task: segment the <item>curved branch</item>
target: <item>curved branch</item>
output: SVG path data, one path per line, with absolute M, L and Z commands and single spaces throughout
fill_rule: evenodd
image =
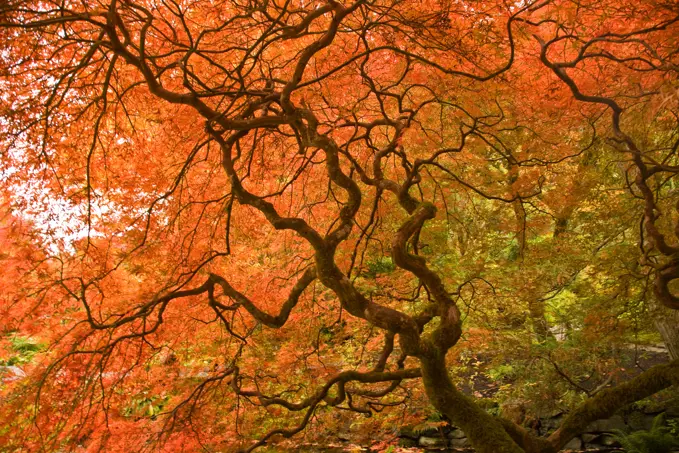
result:
M 304 291 L 316 278 L 316 274 L 315 269 L 311 268 L 306 271 L 293 287 L 286 301 L 284 302 L 278 315 L 271 315 L 259 309 L 244 295 L 235 289 L 221 276 L 214 274 L 210 274 L 210 281 L 219 285 L 225 294 L 247 310 L 256 320 L 269 327 L 274 328 L 282 327 L 288 319 L 292 310 L 297 304 L 301 295 Z
M 652 395 L 666 388 L 679 385 L 679 361 L 676 360 L 667 364 L 655 366 L 631 380 L 610 388 L 604 389 L 578 407 L 567 416 L 560 428 L 549 437 L 549 441 L 556 451 L 562 447 L 570 440 L 584 431 L 590 423 L 603 418 L 608 417 L 624 406 Z

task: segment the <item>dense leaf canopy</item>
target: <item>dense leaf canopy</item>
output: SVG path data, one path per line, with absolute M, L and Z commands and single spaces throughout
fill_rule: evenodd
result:
M 262 0 L 7 0 L 0 5 L 0 172 L 4 215 L 0 220 L 2 246 L 0 351 L 4 369 L 18 374 L 0 383 L 0 442 L 9 451 L 244 451 L 331 431 L 347 423 L 370 438 L 435 410 L 461 428 L 479 453 L 555 453 L 593 421 L 679 383 L 679 290 L 679 200 L 676 176 L 679 171 L 679 5 L 674 0 L 436 0 Z M 499 401 L 529 401 L 532 410 L 554 405 L 571 410 L 560 428 L 548 437 L 535 436 L 510 417 L 486 412 L 486 396 Z M 627 344 L 660 340 L 658 328 L 674 359 L 630 379 L 618 370 Z M 492 396 L 468 387 L 466 377 L 475 366 L 494 383 Z

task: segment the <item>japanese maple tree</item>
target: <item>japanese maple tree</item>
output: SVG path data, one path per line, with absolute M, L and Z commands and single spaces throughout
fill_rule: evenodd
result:
M 0 113 L 3 189 L 17 215 L 31 220 L 32 243 L 21 242 L 19 231 L 1 238 L 22 256 L 22 271 L 1 274 L 10 299 L 2 330 L 38 338 L 43 350 L 26 369 L 28 376 L 3 388 L 0 438 L 10 450 L 51 451 L 79 446 L 87 451 L 189 451 L 250 450 L 299 433 L 332 409 L 370 415 L 408 402 L 411 382 L 420 382 L 432 406 L 463 430 L 479 453 L 556 452 L 591 423 L 626 405 L 679 383 L 679 361 L 657 366 L 631 380 L 589 395 L 548 438 L 537 437 L 508 419 L 491 415 L 455 385 L 445 357 L 465 336 L 464 317 L 480 314 L 521 317 L 515 306 L 526 300 L 536 341 L 547 341 L 545 302 L 594 262 L 593 254 L 620 236 L 597 232 L 603 227 L 633 231 L 640 250 L 634 258 L 654 288 L 654 301 L 679 310 L 674 281 L 679 278 L 679 226 L 676 209 L 679 36 L 679 17 L 675 1 L 381 1 L 179 1 L 169 0 L 57 1 L 7 0 L 0 8 Z M 597 199 L 592 193 L 606 182 L 609 160 L 621 162 L 623 191 Z M 581 210 L 630 212 L 630 219 L 577 214 Z M 498 244 L 512 247 L 510 259 L 497 259 Z M 575 223 L 586 239 L 563 239 Z M 558 254 L 573 255 L 565 264 L 549 261 Z M 596 318 L 597 309 L 583 304 L 581 309 Z M 536 247 L 529 238 L 551 237 Z

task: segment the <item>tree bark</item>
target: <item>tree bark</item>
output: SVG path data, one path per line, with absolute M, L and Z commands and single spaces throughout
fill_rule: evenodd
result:
M 657 303 L 657 306 L 653 308 L 654 322 L 668 350 L 669 355 L 672 360 L 676 360 L 679 359 L 679 311 L 670 309 Z
M 546 341 L 548 338 L 553 337 L 550 331 L 545 314 L 545 304 L 544 300 L 538 298 L 529 299 L 529 311 L 534 331 L 538 341 L 542 343 Z
M 603 390 L 580 405 L 568 415 L 561 426 L 548 439 L 557 450 L 562 447 L 574 437 L 582 433 L 591 422 L 611 416 L 618 410 L 628 404 L 638 401 L 669 387 L 679 385 L 679 361 L 674 361 L 666 364 L 653 367 L 631 380 Z
M 455 386 L 449 376 L 445 364 L 445 359 L 441 353 L 434 357 L 420 358 L 423 376 L 423 381 L 426 392 L 434 407 L 449 418 L 453 425 L 461 429 L 467 436 L 471 444 L 478 453 L 524 453 L 523 449 L 517 445 L 507 433 L 500 422 L 481 408 L 469 397 L 460 392 Z

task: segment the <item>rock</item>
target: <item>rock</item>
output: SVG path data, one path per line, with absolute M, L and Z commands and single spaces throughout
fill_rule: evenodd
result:
M 627 419 L 627 424 L 631 429 L 633 431 L 646 430 L 650 430 L 652 426 L 655 416 L 645 414 L 641 412 L 632 412 Z
M 427 448 L 436 447 L 443 448 L 447 446 L 447 442 L 446 439 L 439 437 L 431 437 L 421 436 L 418 442 L 419 446 Z
M 470 444 L 467 438 L 465 437 L 463 438 L 459 438 L 451 439 L 450 442 L 450 447 L 455 448 L 461 448 L 470 446 Z
M 595 443 L 595 440 L 599 438 L 601 436 L 597 434 L 592 434 L 586 433 L 581 436 L 582 440 L 586 443 Z
M 626 423 L 620 415 L 614 415 L 612 418 L 598 420 L 589 425 L 585 431 L 589 433 L 595 433 L 612 432 L 615 430 L 620 430 L 625 431 L 627 427 Z
M 455 428 L 449 432 L 447 437 L 451 439 L 459 439 L 466 438 L 466 434 L 461 430 L 457 428 Z
M 564 418 L 563 414 L 550 418 L 542 419 L 540 425 L 540 430 L 541 434 L 551 432 L 557 429 L 562 423 Z
M 627 344 L 626 346 L 628 349 L 641 351 L 654 353 L 663 354 L 667 353 L 667 347 L 663 344 L 648 345 L 636 344 Z
M 446 436 L 452 432 L 453 431 L 457 430 L 458 428 L 449 424 L 444 425 L 439 427 L 439 432 L 443 433 Z
M 582 440 L 578 437 L 576 437 L 572 439 L 563 447 L 563 450 L 580 450 L 582 447 Z

